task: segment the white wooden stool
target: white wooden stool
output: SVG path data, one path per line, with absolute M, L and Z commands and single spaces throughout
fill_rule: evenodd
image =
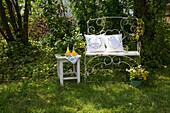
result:
M 65 56 L 61 56 L 61 54 L 55 54 L 55 56 L 57 59 L 57 74 L 60 80 L 60 82 L 61 86 L 65 85 L 63 84 L 63 80 L 77 79 L 77 83 L 80 83 L 80 59 L 77 60 L 76 64 L 73 64 L 73 72 L 63 73 L 63 64 L 64 62 L 68 62 L 70 61 L 66 60 L 67 59 L 63 57 Z M 75 77 L 64 77 L 64 75 L 68 75 L 69 74 L 74 74 L 77 76 Z M 76 65 L 77 63 L 77 67 Z

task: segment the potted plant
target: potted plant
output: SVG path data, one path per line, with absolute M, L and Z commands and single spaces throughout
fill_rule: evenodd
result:
M 126 69 L 126 71 L 130 73 L 131 86 L 132 85 L 134 87 L 139 87 L 143 80 L 146 80 L 149 73 L 149 72 L 145 70 L 145 69 L 140 66 L 142 65 L 137 66 L 139 67 L 131 67 L 130 69 Z

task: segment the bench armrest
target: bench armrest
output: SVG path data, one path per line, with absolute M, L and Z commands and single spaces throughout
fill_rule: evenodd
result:
M 84 43 L 84 48 L 86 54 L 87 48 L 86 43 Z

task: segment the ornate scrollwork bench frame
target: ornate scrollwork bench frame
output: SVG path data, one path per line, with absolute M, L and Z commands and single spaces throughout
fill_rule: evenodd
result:
M 85 51 L 85 57 L 84 61 L 85 65 L 85 74 L 84 79 L 86 82 L 87 76 L 88 76 L 94 72 L 96 70 L 95 67 L 100 65 L 102 64 L 106 66 L 108 66 L 114 64 L 119 66 L 120 64 L 124 64 L 128 66 L 129 68 L 134 66 L 135 65 L 139 65 L 141 61 L 140 58 L 141 43 L 137 40 L 133 40 L 126 36 L 131 36 L 135 34 L 138 29 L 138 24 L 133 23 L 132 25 L 131 22 L 133 21 L 130 21 L 137 18 L 129 18 L 132 20 L 127 20 L 127 17 L 103 17 L 101 18 L 89 19 L 87 22 L 87 34 L 92 35 L 108 34 L 107 33 L 107 32 L 111 32 L 115 31 L 119 33 L 119 34 L 122 33 L 123 37 L 122 36 L 122 41 L 123 41 L 128 38 L 131 40 L 129 41 L 136 43 L 136 50 L 134 51 L 116 52 L 99 52 L 87 53 L 86 48 Z M 116 19 L 120 20 L 119 29 L 106 29 L 105 30 L 106 26 L 107 19 Z M 92 72 L 88 71 L 88 64 L 95 59 L 96 59 L 100 57 L 105 57 L 102 59 L 104 60 L 99 62 L 92 67 L 91 71 Z M 92 27 L 89 23 L 92 21 L 96 21 L 96 25 L 102 28 L 97 32 L 95 31 L 97 31 L 93 25 Z M 133 65 L 127 62 L 122 60 L 122 57 L 128 59 L 130 60 L 128 61 L 133 61 Z M 129 31 L 131 32 L 129 34 L 128 31 L 125 31 L 124 28 L 125 25 L 130 25 Z M 106 62 L 106 59 L 110 59 L 110 63 Z M 118 60 L 116 63 L 114 60 L 116 57 Z M 133 57 L 133 56 L 137 57 L 136 59 L 134 58 Z M 123 70 L 121 69 L 116 69 L 119 70 Z M 134 33 L 134 29 L 136 29 L 135 31 Z M 92 57 L 87 57 L 90 56 Z M 100 68 L 99 70 L 101 70 Z M 108 70 L 107 68 L 106 70 Z

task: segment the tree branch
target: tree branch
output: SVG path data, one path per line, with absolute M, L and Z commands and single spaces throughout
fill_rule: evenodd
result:
M 155 14 L 159 14 L 157 13 L 161 10 L 164 10 L 166 7 L 166 3 L 168 2 L 161 0 L 163 1 L 160 0 L 158 4 L 159 4 L 158 9 L 157 9 Z M 163 4 L 164 4 L 164 5 L 163 6 Z M 165 6 L 165 7 L 164 8 L 164 6 Z
M 14 4 L 14 5 L 17 15 L 18 22 L 17 20 L 18 24 L 19 27 L 21 31 L 22 28 L 22 18 L 20 12 L 20 10 L 18 4 L 18 0 L 15 0 L 15 4 L 14 1 L 13 0 L 12 1 Z
M 62 0 L 60 0 L 61 4 L 61 5 L 63 9 L 64 17 L 66 15 L 65 12 L 65 10 L 64 5 Z M 61 8 L 60 7 L 60 9 L 61 9 Z
M 13 28 L 15 32 L 16 34 L 17 32 L 17 27 L 16 20 L 14 15 L 13 8 L 12 4 L 10 0 L 5 0 L 7 4 L 10 17 L 10 22 L 13 27 Z
M 13 1 L 15 0 L 12 0 L 13 5 L 15 6 L 17 4 Z
M 14 41 L 14 38 L 13 37 L 10 29 L 8 23 L 5 11 L 5 9 L 2 4 L 2 0 L 0 0 L 0 15 L 2 22 L 3 25 L 5 29 L 7 35 L 10 41 Z
M 158 4 L 159 4 L 159 5 L 155 14 L 157 14 L 159 11 L 161 7 L 161 2 L 162 4 L 161 0 L 160 0 Z

